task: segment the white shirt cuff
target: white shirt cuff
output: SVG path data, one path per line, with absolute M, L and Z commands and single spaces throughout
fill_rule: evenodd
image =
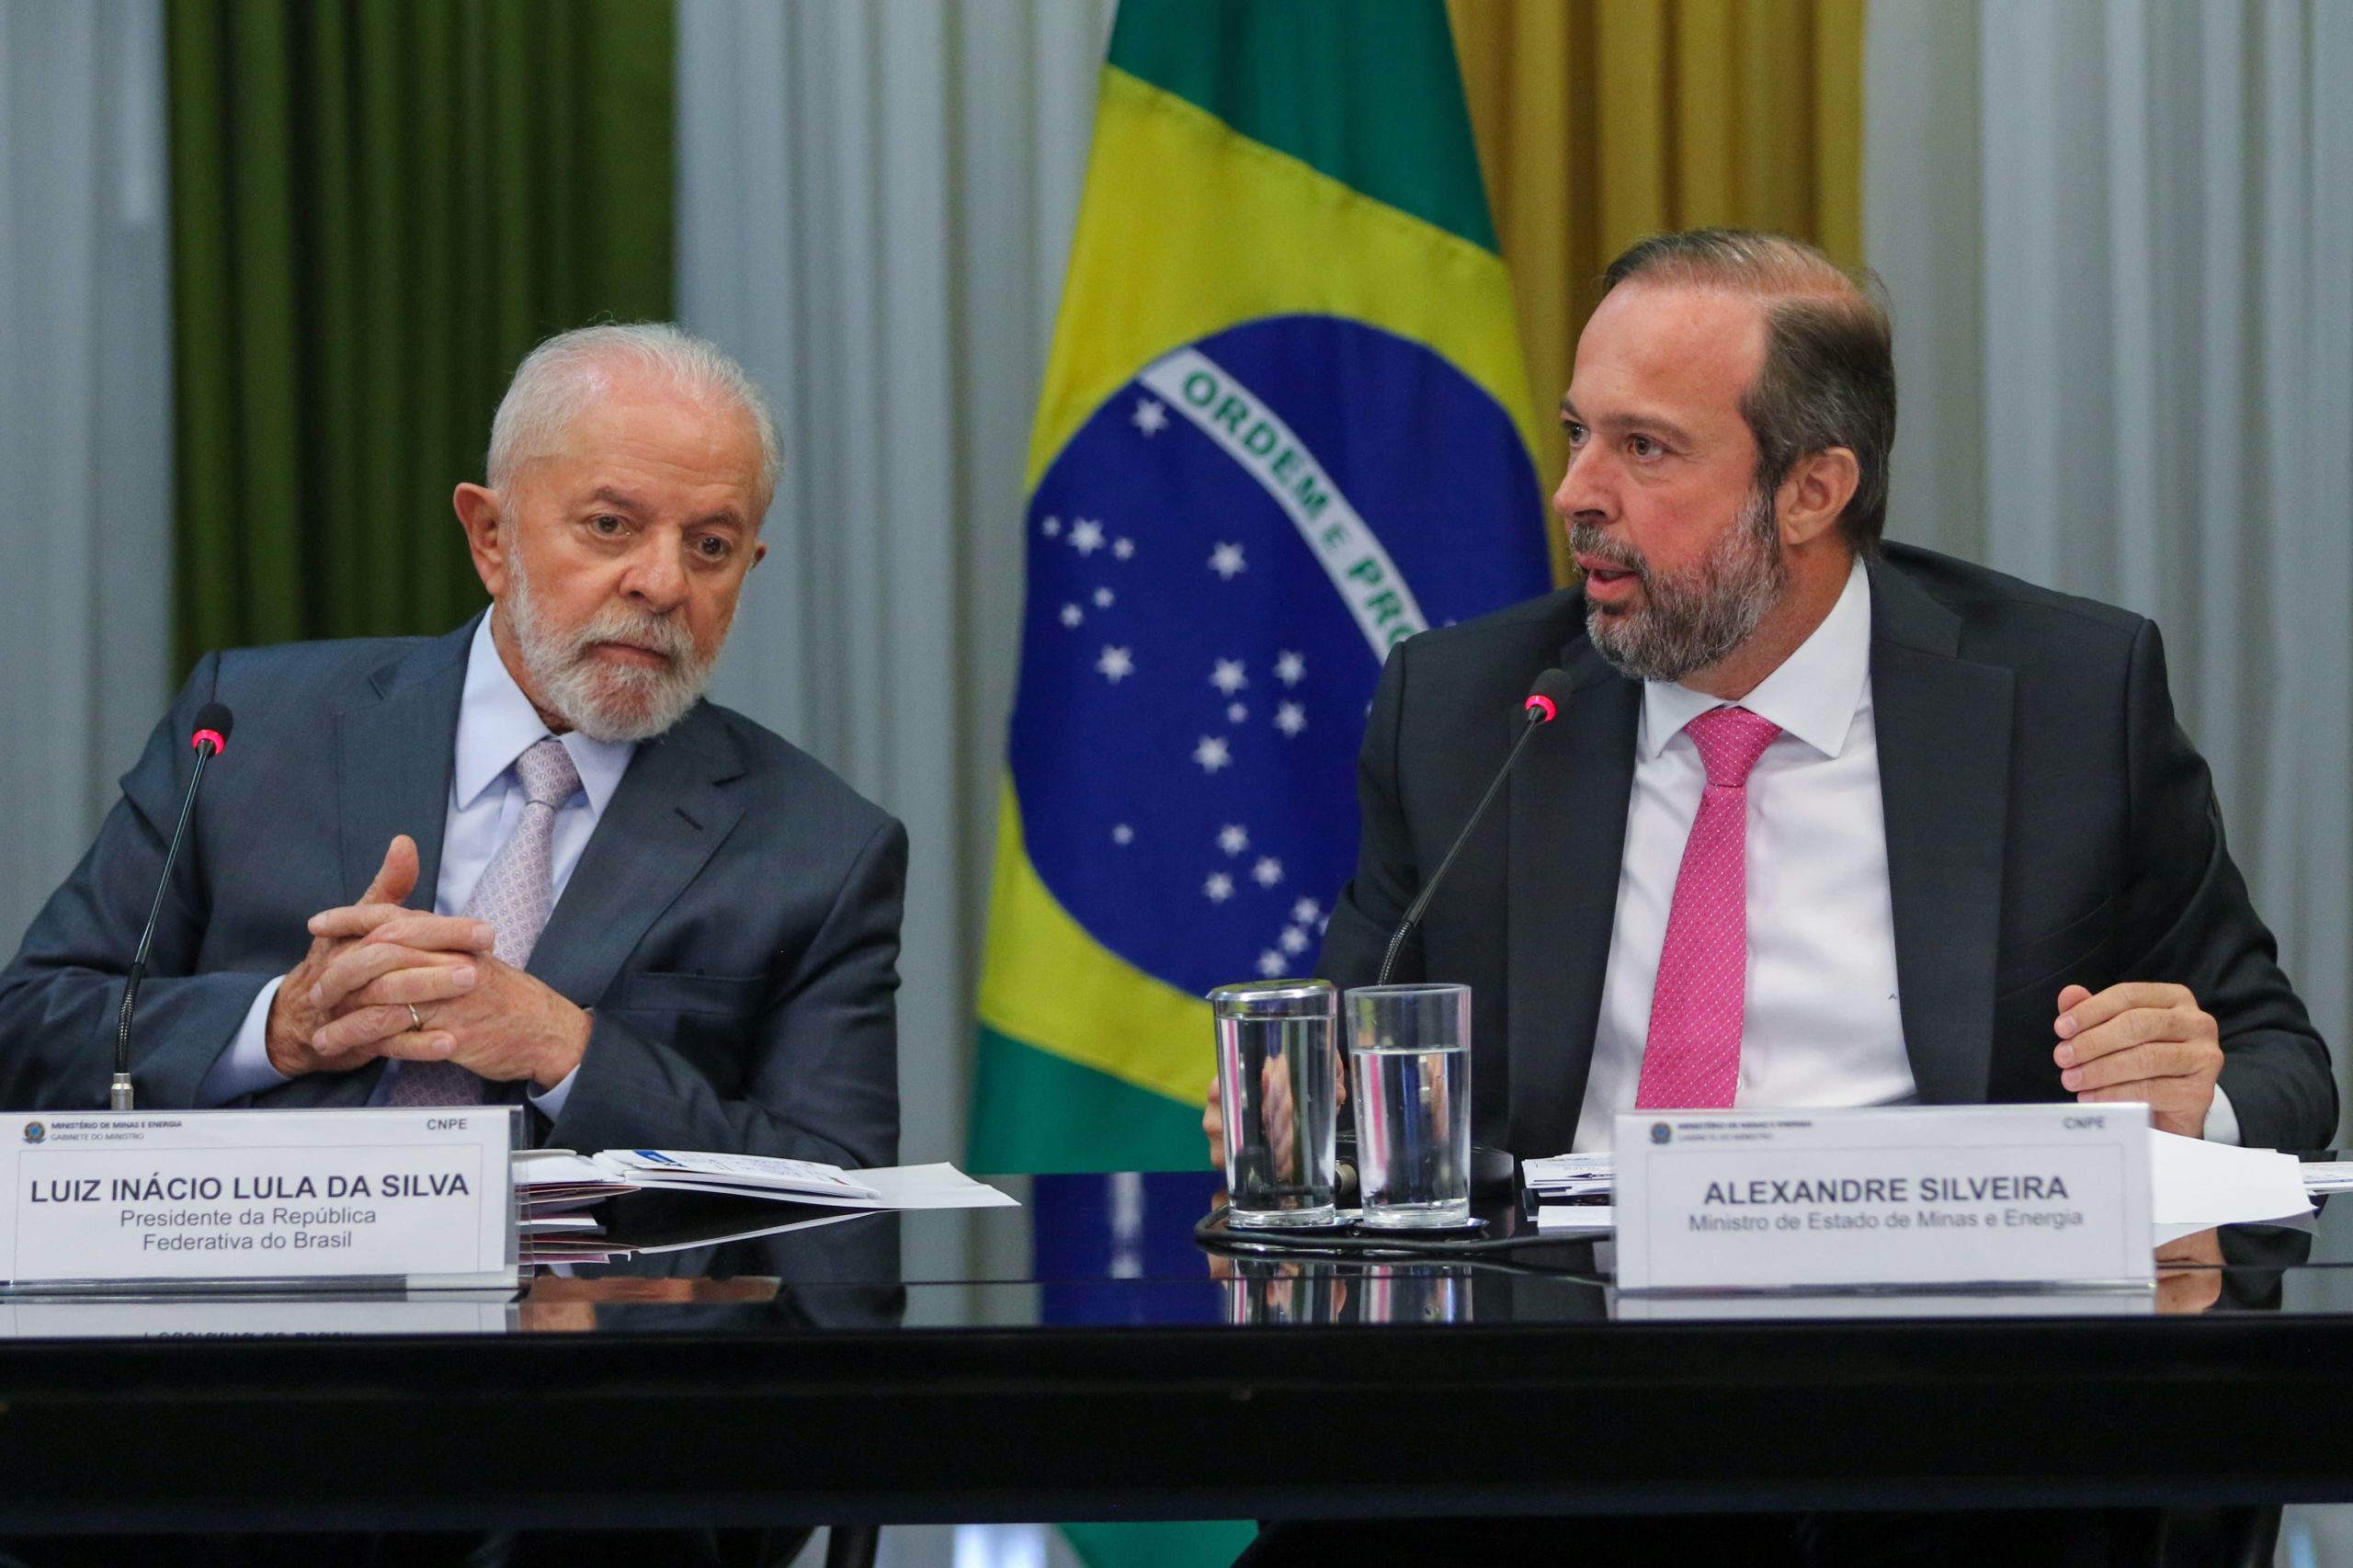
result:
M 199 1108 L 214 1108 L 290 1081 L 270 1064 L 267 1050 L 267 1028 L 271 1007 L 283 980 L 282 976 L 268 981 L 258 992 L 235 1036 L 199 1085 L 196 1097 Z
M 2204 1119 L 2201 1135 L 2205 1142 L 2236 1146 L 2242 1142 L 2242 1133 L 2234 1109 L 2227 1095 L 2218 1084 L 2214 1090 L 2211 1103 Z
M 529 1102 L 551 1123 L 559 1118 L 578 1074 L 579 1068 L 575 1067 L 553 1086 L 542 1091 L 534 1086 L 527 1091 Z

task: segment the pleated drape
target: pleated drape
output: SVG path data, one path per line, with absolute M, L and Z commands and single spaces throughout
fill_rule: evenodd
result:
M 1875 0 L 1870 50 L 1870 256 L 1893 290 L 1904 412 L 1894 457 L 1889 533 L 2152 616 L 2164 630 L 2177 712 L 2211 763 L 2234 856 L 2344 1077 L 2353 1019 L 2353 815 L 2343 785 L 2353 762 L 2353 10 L 2336 0 L 2052 6 L 2038 0 Z
M 1860 261 L 1862 0 L 1449 0 L 1495 223 L 1514 275 L 1524 351 L 1538 407 L 1547 412 L 1567 384 L 1576 337 L 1597 296 L 1598 277 L 1611 256 L 1648 232 L 1724 223 L 1776 230 L 1813 241 L 1847 264 Z M 1539 466 L 1548 489 L 1558 479 L 1564 455 L 1550 415 Z M 1554 539 L 1556 570 L 1566 567 Z
M 490 415 L 514 365 L 538 338 L 591 319 L 666 317 L 672 301 L 672 9 L 624 0 L 537 6 L 518 0 L 172 0 L 167 11 L 177 452 L 176 647 L 183 665 L 206 648 L 290 639 L 445 631 L 483 601 L 448 503 L 456 481 L 480 478 Z

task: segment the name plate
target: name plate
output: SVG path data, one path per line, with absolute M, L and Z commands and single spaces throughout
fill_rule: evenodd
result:
M 2148 1118 L 2145 1105 L 2057 1105 L 1769 1112 L 1629 1113 L 1616 1117 L 1617 1278 L 1621 1290 L 1807 1290 L 1867 1287 L 2078 1286 L 2146 1283 L 2154 1279 Z
M 0 1207 L 0 1287 L 13 1292 L 122 1288 L 373 1286 L 418 1290 L 512 1286 L 517 1277 L 517 1219 L 509 1162 L 518 1109 L 506 1107 L 26 1114 L 0 1119 L 0 1169 L 9 1196 Z

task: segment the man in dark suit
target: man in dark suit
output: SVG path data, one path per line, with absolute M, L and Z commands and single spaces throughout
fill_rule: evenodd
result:
M 2337 1123 L 2330 1063 L 2227 852 L 2207 768 L 2175 721 L 2157 630 L 2143 618 L 1881 540 L 1895 391 L 1884 307 L 1813 249 L 1777 236 L 1710 230 L 1645 240 L 1611 267 L 1562 407 L 1572 457 L 1554 502 L 1585 578 L 1578 587 L 1401 644 L 1385 665 L 1360 758 L 1360 862 L 1328 926 L 1321 969 L 1344 986 L 1371 982 L 1392 932 L 1522 729 L 1521 700 L 1538 672 L 1559 665 L 1574 686 L 1562 719 L 1533 736 L 1495 815 L 1472 837 L 1392 978 L 1468 982 L 1474 990 L 1474 1136 L 1523 1156 L 1609 1148 L 1612 1113 L 1639 1108 L 2141 1099 L 2168 1131 L 2277 1147 L 2324 1145 Z
M 1469 983 L 1473 990 L 1473 1136 L 1524 1157 L 1610 1147 L 1614 1112 L 1644 1108 L 2140 1099 L 2170 1131 L 2284 1147 L 2326 1143 L 2337 1121 L 2330 1064 L 2227 853 L 2207 769 L 2174 720 L 2157 631 L 2143 618 L 1881 540 L 1896 401 L 1884 307 L 1813 248 L 1774 235 L 1706 230 L 1644 240 L 1610 267 L 1562 407 L 1571 459 L 1554 502 L 1585 578 L 1579 587 L 1400 644 L 1385 665 L 1360 757 L 1360 861 L 1328 926 L 1321 970 L 1342 986 L 1371 983 L 1398 920 L 1460 832 L 1524 723 L 1520 704 L 1540 671 L 1565 669 L 1574 691 L 1560 719 L 1531 737 L 1501 807 L 1467 844 L 1392 978 Z M 2043 1513 L 1432 1521 L 1274 1526 L 1242 1562 L 2108 1562 L 2158 1537 L 2154 1514 Z
M 587 328 L 544 343 L 520 367 L 494 424 L 487 485 L 460 484 L 454 502 L 494 608 L 446 637 L 294 645 L 207 655 L 133 769 L 95 846 L 36 920 L 0 982 L 0 1102 L 25 1108 L 103 1106 L 115 1010 L 192 761 L 187 737 L 202 704 L 225 702 L 237 721 L 231 748 L 214 766 L 167 894 L 142 998 L 132 1071 L 144 1106 L 529 1102 L 549 1142 L 588 1150 L 623 1144 L 731 1150 L 874 1166 L 896 1159 L 895 967 L 906 855 L 904 830 L 813 759 L 742 716 L 699 700 L 759 542 L 779 463 L 773 425 L 758 390 L 723 353 L 666 324 Z

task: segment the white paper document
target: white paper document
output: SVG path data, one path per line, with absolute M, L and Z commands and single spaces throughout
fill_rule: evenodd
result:
M 2314 1195 L 2353 1191 L 2353 1162 L 2305 1162 L 2299 1165 L 2299 1175 L 2306 1193 Z
M 2159 1244 L 2187 1233 L 2226 1224 L 2294 1220 L 2312 1211 L 2300 1164 L 2291 1154 L 2209 1142 L 2151 1129 L 2152 1216 Z
M 1540 1234 L 1608 1233 L 1615 1228 L 1615 1209 L 1608 1204 L 1547 1204 L 1538 1207 L 1537 1228 Z
M 881 1197 L 876 1190 L 837 1166 L 812 1161 L 707 1152 L 619 1148 L 597 1154 L 594 1161 L 609 1174 L 647 1187 L 712 1191 L 778 1198 L 797 1201 L 834 1199 L 872 1202 Z

